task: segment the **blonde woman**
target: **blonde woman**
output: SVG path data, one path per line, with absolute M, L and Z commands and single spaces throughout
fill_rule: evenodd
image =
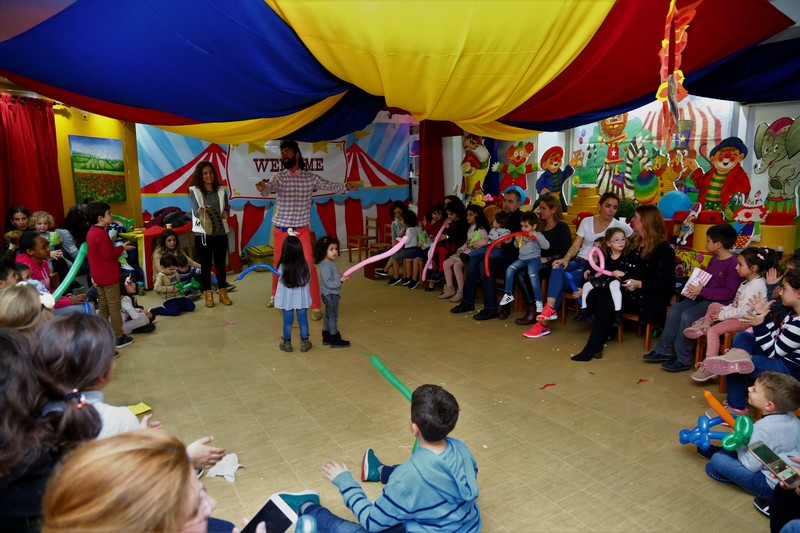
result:
M 24 334 L 33 342 L 37 339 L 40 328 L 53 317 L 53 313 L 49 309 L 43 308 L 39 292 L 33 286 L 26 283 L 20 283 L 0 290 L 0 327 L 14 329 Z
M 48 484 L 43 503 L 44 523 L 41 531 L 48 533 L 79 531 L 88 533 L 126 531 L 143 533 L 154 532 L 207 532 L 210 526 L 214 531 L 233 531 L 233 524 L 209 517 L 216 506 L 216 501 L 208 495 L 196 477 L 184 445 L 177 437 L 163 430 L 140 430 L 121 434 L 105 439 L 88 442 L 66 458 Z

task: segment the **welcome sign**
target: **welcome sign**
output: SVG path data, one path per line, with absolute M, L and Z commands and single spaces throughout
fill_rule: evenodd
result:
M 261 196 L 255 185 L 262 180 L 269 179 L 284 168 L 281 162 L 279 141 L 270 141 L 263 143 L 250 143 L 228 146 L 227 175 L 231 200 L 242 199 L 275 200 L 276 195 Z M 298 143 L 306 165 L 306 170 L 319 175 L 327 181 L 345 183 L 347 168 L 345 154 L 345 141 L 332 142 Z M 333 195 L 330 191 L 321 190 L 314 193 L 314 197 Z

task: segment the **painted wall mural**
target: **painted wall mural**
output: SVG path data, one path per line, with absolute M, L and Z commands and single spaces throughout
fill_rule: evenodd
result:
M 343 149 L 343 180 L 363 182 L 363 187 L 344 196 L 321 195 L 315 198 L 310 229 L 317 235 L 334 234 L 342 241 L 350 234 L 363 234 L 364 216 L 378 216 L 379 220 L 388 219 L 388 206 L 392 201 L 409 199 L 408 180 L 404 178 L 409 162 L 409 124 L 390 122 L 375 122 L 366 128 L 336 140 Z M 238 151 L 257 159 L 264 159 L 264 143 L 260 143 L 260 152 L 245 153 L 248 145 L 221 145 L 171 133 L 153 127 L 137 124 L 136 129 L 143 211 L 146 218 L 164 207 L 176 206 L 184 210 L 189 210 L 187 191 L 192 172 L 197 163 L 204 160 L 210 161 L 226 185 L 243 183 L 241 176 L 230 176 L 231 160 Z M 239 191 L 230 200 L 232 212 L 238 216 L 240 227 L 240 247 L 269 244 L 271 240 L 271 230 L 274 202 L 268 199 L 257 198 Z M 260 180 L 269 175 L 268 169 L 262 168 Z M 303 152 L 304 157 L 313 156 L 313 148 Z

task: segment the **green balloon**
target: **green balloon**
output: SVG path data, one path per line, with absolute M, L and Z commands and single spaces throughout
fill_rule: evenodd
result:
M 53 294 L 54 299 L 57 300 L 64 294 L 70 285 L 72 283 L 86 256 L 87 250 L 87 244 L 84 242 L 80 247 L 72 266 L 67 274 Z
M 748 444 L 753 432 L 753 423 L 751 418 L 745 415 L 741 415 L 736 418 L 733 432 L 725 436 L 722 440 L 722 446 L 725 450 L 734 451 L 740 447 Z

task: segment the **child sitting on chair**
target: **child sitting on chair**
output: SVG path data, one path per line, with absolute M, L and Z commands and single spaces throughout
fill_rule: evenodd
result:
M 579 322 L 587 319 L 589 314 L 587 310 L 587 300 L 589 295 L 594 288 L 608 287 L 614 304 L 615 318 L 610 326 L 617 327 L 622 324 L 622 300 L 621 283 L 624 278 L 631 273 L 631 266 L 626 263 L 623 253 L 627 242 L 624 231 L 619 228 L 609 228 L 606 232 L 605 236 L 596 246 L 603 252 L 605 261 L 605 270 L 612 272 L 612 277 L 605 274 L 597 276 L 594 270 L 590 268 L 584 271 L 584 277 L 587 281 L 583 285 L 581 293 L 581 307 L 579 312 L 572 321 Z

